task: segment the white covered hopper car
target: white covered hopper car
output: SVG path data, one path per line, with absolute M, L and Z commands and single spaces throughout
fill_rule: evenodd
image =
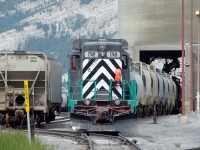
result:
M 21 124 L 25 120 L 24 117 L 26 113 L 25 110 L 24 87 L 24 80 L 28 80 L 30 107 L 30 113 L 35 122 L 39 123 L 45 121 L 48 123 L 55 119 L 54 111 L 60 111 L 62 101 L 61 94 L 61 64 L 54 60 L 49 58 L 44 54 L 40 52 L 13 51 L 13 52 L 0 52 L 0 119 L 2 123 L 9 123 L 13 122 L 16 124 Z

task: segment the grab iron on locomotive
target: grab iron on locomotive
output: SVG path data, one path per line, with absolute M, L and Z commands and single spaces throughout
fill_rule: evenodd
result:
M 151 114 L 156 105 L 156 107 L 159 113 L 172 113 L 176 111 L 180 108 L 181 94 L 180 80 L 155 68 L 154 66 L 145 64 L 141 62 L 134 62 L 126 51 L 128 48 L 128 44 L 126 40 L 122 39 L 76 39 L 73 44 L 73 50 L 68 59 L 68 110 L 72 116 L 87 117 L 94 123 L 103 122 L 114 122 L 117 117 L 123 117 L 136 114 L 145 116 L 143 115 Z

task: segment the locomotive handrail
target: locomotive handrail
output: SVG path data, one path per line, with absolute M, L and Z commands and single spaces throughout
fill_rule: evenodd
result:
M 96 82 L 98 81 L 94 80 L 90 80 L 90 79 L 83 80 L 82 79 L 78 81 L 75 87 L 76 87 L 72 95 L 72 98 L 74 98 L 74 95 L 77 89 L 77 87 L 80 87 L 80 100 L 83 100 L 83 96 L 82 92 L 83 86 L 83 82 L 85 81 L 89 82 L 93 82 L 94 84 L 94 100 L 96 100 L 96 94 L 97 90 L 96 89 Z M 110 80 L 109 83 L 110 81 L 110 86 L 108 90 L 109 90 L 109 100 L 112 100 L 112 86 L 113 82 L 118 81 L 116 80 Z M 122 81 L 123 91 L 122 89 L 123 93 L 122 100 L 125 100 L 125 85 L 126 81 L 128 84 L 128 81 L 124 80 L 120 80 L 121 83 Z
M 132 108 L 135 106 L 136 106 L 136 81 L 135 80 L 131 80 L 129 84 L 127 80 L 122 80 L 119 82 L 122 82 L 122 100 L 125 100 L 125 84 L 127 83 L 128 86 L 130 90 L 129 89 L 130 95 L 130 99 L 129 97 L 130 101 L 128 101 Z M 136 113 L 136 108 L 134 108 L 133 112 Z
M 77 87 L 80 87 L 80 100 L 83 100 L 83 96 L 82 92 L 83 86 L 83 82 L 86 81 L 93 82 L 94 84 L 94 100 L 96 100 L 96 80 L 88 80 L 90 79 L 82 80 L 83 79 L 79 80 L 75 86 L 74 85 L 75 88 L 72 94 L 72 97 L 69 98 L 74 98 L 75 92 L 76 94 Z M 71 95 L 71 93 L 68 94 Z
M 120 80 L 120 81 L 122 84 L 122 101 L 126 100 L 125 99 L 125 87 L 126 83 L 127 85 L 130 90 L 129 89 L 130 95 L 129 99 L 128 104 L 130 104 L 133 109 L 133 112 L 136 113 L 136 108 L 133 107 L 136 106 L 136 82 L 137 81 L 133 80 L 129 82 L 126 80 Z M 80 79 L 82 80 L 79 80 L 75 86 L 74 86 L 75 88 L 72 94 L 72 97 L 70 98 L 74 99 L 74 96 L 78 87 L 80 87 L 80 100 L 83 100 L 83 93 L 82 95 L 83 83 L 84 81 L 91 82 L 95 83 L 94 84 L 94 100 L 96 100 L 96 82 L 97 82 L 96 80 L 92 80 L 88 79 L 84 80 Z M 113 100 L 112 99 L 112 93 L 113 83 L 117 80 L 111 80 L 113 79 L 109 80 L 110 84 L 109 89 L 109 101 Z
M 110 81 L 109 92 L 109 101 L 113 100 L 112 99 L 112 91 L 111 90 L 113 81 L 110 79 L 109 83 Z
M 137 85 L 136 87 L 136 81 L 135 80 L 131 80 L 129 85 L 130 91 L 130 97 L 132 98 L 130 98 L 132 101 L 133 102 L 129 105 L 133 106 L 131 107 L 135 106 L 133 112 L 134 113 L 136 113 L 136 89 Z
M 81 80 L 79 80 L 76 85 L 75 87 L 74 85 L 75 89 L 73 92 L 72 97 L 73 99 L 74 97 L 74 95 L 78 86 L 79 85 Z M 71 95 L 71 93 L 68 94 Z M 70 97 L 69 96 L 69 98 L 70 98 Z
M 94 100 L 96 100 L 96 80 L 93 80 L 88 79 L 84 80 L 80 80 L 81 82 L 81 84 L 80 88 L 81 86 L 80 95 L 80 100 L 84 99 L 83 98 L 82 90 L 83 88 L 83 83 L 84 81 L 93 82 L 94 84 Z
M 120 81 L 122 84 L 122 99 L 124 102 L 125 98 L 125 84 L 129 82 L 126 80 L 122 80 Z M 130 89 L 130 88 L 129 87 L 129 89 Z
M 122 99 L 124 102 L 125 98 L 125 82 L 129 83 L 128 82 L 127 80 L 110 80 L 110 90 L 109 88 L 110 93 L 109 100 L 112 100 L 112 89 L 111 91 L 113 82 L 118 81 L 122 83 Z

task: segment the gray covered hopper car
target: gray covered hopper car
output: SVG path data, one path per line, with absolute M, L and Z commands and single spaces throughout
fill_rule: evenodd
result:
M 24 80 L 28 80 L 29 88 L 30 109 L 30 113 L 35 122 L 39 123 L 45 121 L 48 123 L 55 119 L 54 111 L 60 111 L 62 101 L 61 94 L 61 64 L 56 61 L 52 59 L 47 58 L 47 56 L 40 52 L 13 51 L 11 52 L 0 52 L 0 122 L 9 124 L 7 123 L 13 122 L 16 124 L 21 124 L 25 115 L 25 111 L 24 87 Z

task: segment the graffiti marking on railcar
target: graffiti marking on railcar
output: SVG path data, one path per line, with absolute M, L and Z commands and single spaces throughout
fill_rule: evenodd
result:
M 30 56 L 30 62 L 37 62 L 37 57 L 32 56 L 31 58 Z
M 30 60 L 30 62 L 37 62 L 37 60 Z

